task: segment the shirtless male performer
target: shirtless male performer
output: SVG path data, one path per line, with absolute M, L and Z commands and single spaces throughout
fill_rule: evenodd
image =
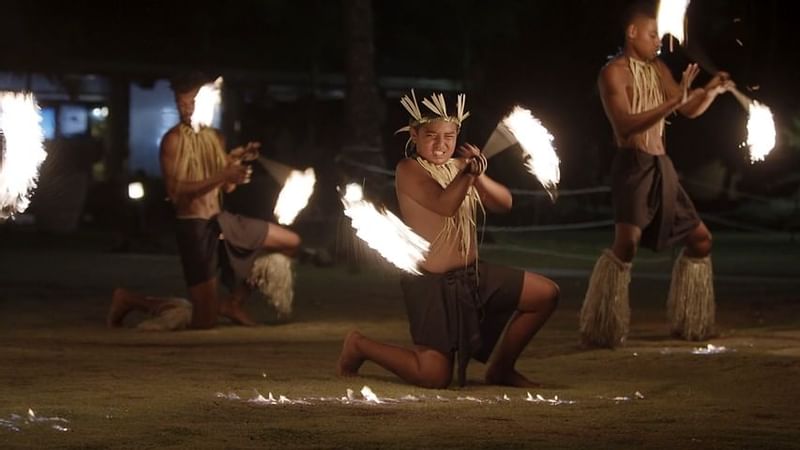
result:
M 734 87 L 727 73 L 719 72 L 703 88 L 692 88 L 692 84 L 699 71 L 697 64 L 688 64 L 678 84 L 673 78 L 668 68 L 658 57 L 661 41 L 653 8 L 643 3 L 631 7 L 624 21 L 625 43 L 622 52 L 607 63 L 600 71 L 598 85 L 604 109 L 613 129 L 617 149 L 612 169 L 612 193 L 615 228 L 615 237 L 612 247 L 603 251 L 594 268 L 580 314 L 580 332 L 584 346 L 614 347 L 624 342 L 629 330 L 630 311 L 628 293 L 632 261 L 640 244 L 657 251 L 681 243 L 684 248 L 674 265 L 667 303 L 672 335 L 689 340 L 705 340 L 713 334 L 715 308 L 710 254 L 711 234 L 699 217 L 692 202 L 680 185 L 670 158 L 665 154 L 664 133 L 665 118 L 676 111 L 689 118 L 700 116 L 719 95 Z
M 160 162 L 169 197 L 175 208 L 177 242 L 190 299 L 151 297 L 123 289 L 115 289 L 107 321 L 109 327 L 119 327 L 128 311 L 139 310 L 154 316 L 138 325 L 140 329 L 171 330 L 186 328 L 210 328 L 215 325 L 220 314 L 242 325 L 256 325 L 241 306 L 250 291 L 246 282 L 254 261 L 260 252 L 278 252 L 292 256 L 301 243 L 296 233 L 279 225 L 226 212 L 220 205 L 221 190 L 232 192 L 238 184 L 248 183 L 251 169 L 241 162 L 257 158 L 260 144 L 251 142 L 226 154 L 224 138 L 217 129 L 201 126 L 195 131 L 191 120 L 195 106 L 195 96 L 209 78 L 194 73 L 177 77 L 171 81 L 180 122 L 165 134 L 161 143 Z M 223 280 L 231 289 L 231 295 L 221 301 L 218 292 L 218 269 L 221 265 L 223 269 Z
M 512 207 L 512 197 L 507 188 L 485 175 L 487 161 L 478 148 L 469 144 L 459 147 L 459 158 L 453 158 L 462 120 L 468 115 L 463 112 L 463 96 L 459 96 L 458 116 L 447 115 L 443 97 L 434 95 L 431 102 L 423 101 L 433 114 L 422 115 L 416 101 L 405 97 L 403 103 L 412 117 L 407 128 L 417 154 L 399 161 L 396 170 L 396 188 L 400 211 L 405 223 L 432 244 L 427 257 L 421 265 L 422 276 L 406 275 L 401 282 L 414 347 L 410 349 L 377 342 L 353 330 L 346 336 L 338 364 L 338 373 L 343 376 L 355 376 L 365 360 L 373 361 L 408 382 L 425 388 L 446 388 L 451 383 L 456 353 L 459 385 L 464 386 L 467 364 L 470 358 L 486 363 L 497 347 L 485 373 L 485 382 L 491 384 L 521 386 L 536 385 L 514 369 L 518 356 L 555 309 L 559 295 L 558 285 L 540 275 L 488 263 L 477 258 L 476 215 L 478 209 L 484 207 L 493 212 L 507 212 Z

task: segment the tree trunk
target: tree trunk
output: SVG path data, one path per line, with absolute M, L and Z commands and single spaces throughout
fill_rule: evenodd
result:
M 343 0 L 344 25 L 346 36 L 346 60 L 347 94 L 345 101 L 345 132 L 342 151 L 337 159 L 340 181 L 357 182 L 380 197 L 387 198 L 394 195 L 392 181 L 372 168 L 385 169 L 386 163 L 382 147 L 381 126 L 383 119 L 383 104 L 378 91 L 374 60 L 373 19 L 372 0 Z M 348 230 L 337 237 L 337 257 L 346 262 L 352 271 L 358 271 L 365 262 L 361 257 L 369 252 L 364 242 L 354 236 L 349 221 L 344 215 L 339 215 L 339 230 Z
M 125 176 L 124 162 L 129 156 L 130 98 L 130 80 L 123 76 L 112 76 L 111 81 L 111 93 L 109 101 L 109 114 L 108 118 L 109 124 L 108 148 L 105 157 L 105 179 L 112 181 L 119 181 Z
M 371 0 L 343 0 L 344 19 L 347 41 L 347 96 L 345 102 L 345 131 L 343 156 L 360 162 L 385 168 L 385 160 L 382 149 L 381 126 L 383 119 L 383 105 L 378 90 L 375 70 L 373 32 L 373 13 Z

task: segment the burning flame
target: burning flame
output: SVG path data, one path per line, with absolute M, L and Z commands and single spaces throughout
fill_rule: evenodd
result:
M 692 350 L 691 354 L 699 354 L 703 355 L 710 354 L 715 354 L 724 353 L 728 351 L 727 347 L 723 346 L 716 346 L 708 343 L 706 347 L 699 347 Z
M 353 227 L 356 231 L 356 235 L 390 262 L 402 270 L 417 275 L 421 274 L 417 266 L 425 259 L 430 245 L 426 240 L 415 233 L 398 218 L 390 212 L 386 211 L 379 212 L 371 203 L 363 199 L 363 189 L 357 184 L 347 184 L 342 200 L 344 207 L 344 214 L 351 219 Z
M 211 126 L 218 108 L 221 102 L 221 88 L 223 80 L 221 76 L 213 82 L 202 86 L 195 97 L 195 105 L 191 120 L 192 127 L 197 133 L 201 126 Z
M 25 211 L 29 204 L 29 197 L 36 185 L 40 166 L 47 155 L 43 147 L 43 135 L 40 111 L 33 95 L 8 92 L 2 92 L 0 96 L 0 130 L 3 140 L 0 152 L 0 220 L 9 218 L 16 213 Z
M 748 134 L 746 143 L 750 150 L 750 157 L 751 163 L 758 161 L 762 161 L 770 152 L 774 148 L 776 140 L 776 134 L 774 120 L 770 108 L 756 101 L 752 101 L 749 106 L 748 112 L 747 133 Z
M 279 194 L 274 210 L 278 222 L 282 225 L 290 225 L 295 219 L 299 212 L 305 208 L 313 191 L 316 180 L 315 173 L 311 167 L 304 171 L 292 170 Z
M 557 185 L 560 179 L 560 161 L 553 146 L 554 137 L 550 133 L 532 114 L 530 110 L 517 106 L 511 113 L 502 120 L 503 125 L 513 134 L 526 154 L 526 166 L 530 173 L 536 176 L 550 196 L 554 202 L 557 195 Z
M 690 0 L 660 0 L 658 8 L 657 19 L 657 26 L 661 37 L 668 34 L 674 37 L 678 42 L 682 44 L 685 38 L 685 16 Z
M 525 401 L 537 403 L 544 403 L 552 405 L 573 404 L 577 401 L 565 400 L 561 400 L 556 394 L 552 399 L 548 399 L 539 394 L 534 397 L 530 392 L 527 392 L 527 397 L 524 398 Z
M 360 391 L 365 401 L 379 404 L 384 402 L 374 393 L 370 387 L 364 385 Z

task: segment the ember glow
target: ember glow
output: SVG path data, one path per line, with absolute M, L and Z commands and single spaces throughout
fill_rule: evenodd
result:
M 191 120 L 192 128 L 198 132 L 201 126 L 211 126 L 217 110 L 221 102 L 221 89 L 223 80 L 220 76 L 213 83 L 209 83 L 201 87 L 195 97 L 195 105 Z
M 24 212 L 29 204 L 29 198 L 36 185 L 40 166 L 47 155 L 43 147 L 43 135 L 40 110 L 32 94 L 5 92 L 0 94 L 0 132 L 2 132 L 2 150 L 0 150 L 0 220 L 6 219 L 17 213 Z
M 685 39 L 685 16 L 690 0 L 660 0 L 657 15 L 657 25 L 661 38 L 668 33 L 677 40 L 681 45 Z
M 750 162 L 763 161 L 774 147 L 776 142 L 776 134 L 774 120 L 770 108 L 756 101 L 752 101 L 749 106 L 748 110 L 747 135 L 747 140 L 746 144 L 749 148 L 750 152 Z
M 41 417 L 36 414 L 33 409 L 29 408 L 27 414 L 23 415 L 17 414 L 13 414 L 7 419 L 0 418 L 0 430 L 4 429 L 16 432 L 20 432 L 26 429 L 43 426 L 48 427 L 54 430 L 64 432 L 70 431 L 69 424 L 69 420 L 59 417 Z
M 404 395 L 397 398 L 379 396 L 368 386 L 364 385 L 359 392 L 347 387 L 345 394 L 340 396 L 313 396 L 291 397 L 280 394 L 275 395 L 270 391 L 266 397 L 254 389 L 254 395 L 251 399 L 233 392 L 225 393 L 219 392 L 215 394 L 216 398 L 262 405 L 289 405 L 320 406 L 326 404 L 357 405 L 383 405 L 387 406 L 398 405 L 405 403 L 467 402 L 479 405 L 490 405 L 509 404 L 518 402 L 531 403 L 540 403 L 554 406 L 574 404 L 578 401 L 561 399 L 556 395 L 551 400 L 538 394 L 534 397 L 529 391 L 526 397 L 512 397 L 506 394 L 492 396 L 483 398 L 470 395 L 465 396 L 447 397 L 439 395 L 429 397 L 424 394 L 415 395 L 411 394 Z M 631 400 L 631 397 L 615 397 L 611 399 L 617 402 L 624 400 Z M 644 400 L 644 396 L 637 391 L 633 397 Z
M 304 171 L 292 170 L 279 194 L 274 210 L 277 221 L 282 225 L 291 225 L 299 213 L 306 207 L 313 192 L 316 180 L 315 173 L 311 167 Z
M 692 350 L 692 354 L 706 355 L 715 354 L 725 353 L 729 351 L 727 347 L 723 346 L 716 346 L 712 344 L 708 344 L 704 347 L 699 347 Z
M 358 237 L 387 260 L 400 269 L 416 275 L 421 275 L 418 266 L 425 258 L 429 249 L 429 243 L 423 238 L 415 233 L 398 218 L 389 211 L 378 211 L 374 205 L 363 198 L 363 189 L 357 184 L 348 184 L 342 197 L 342 202 L 344 206 L 344 214 L 351 219 L 352 225 Z
M 365 401 L 379 404 L 384 402 L 373 392 L 371 388 L 365 385 L 360 391 Z
M 567 400 L 561 400 L 556 394 L 552 399 L 548 399 L 537 393 L 536 396 L 531 395 L 531 393 L 527 391 L 527 396 L 524 400 L 528 402 L 538 403 L 542 403 L 554 406 L 565 404 L 575 404 L 577 401 Z
M 550 196 L 551 200 L 555 201 L 557 194 L 557 185 L 560 180 L 560 161 L 553 146 L 554 137 L 550 133 L 532 114 L 530 110 L 517 106 L 509 115 L 502 120 L 502 124 L 512 133 L 526 154 L 525 161 L 526 166 L 530 173 L 535 175 Z

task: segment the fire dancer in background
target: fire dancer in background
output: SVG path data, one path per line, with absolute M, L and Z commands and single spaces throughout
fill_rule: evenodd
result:
M 735 87 L 725 72 L 719 72 L 702 88 L 691 88 L 699 70 L 696 64 L 690 64 L 683 73 L 680 85 L 675 81 L 666 65 L 657 57 L 661 44 L 654 10 L 642 2 L 631 7 L 625 19 L 625 43 L 622 53 L 611 60 L 600 72 L 598 83 L 603 106 L 614 132 L 617 149 L 612 169 L 612 194 L 614 210 L 615 236 L 612 248 L 604 250 L 594 268 L 580 314 L 580 331 L 583 344 L 589 346 L 614 347 L 625 341 L 629 328 L 630 312 L 628 294 L 632 261 L 640 244 L 657 251 L 679 243 L 686 246 L 674 264 L 668 300 L 668 311 L 673 335 L 690 340 L 705 340 L 713 334 L 715 311 L 711 261 L 711 234 L 699 217 L 692 202 L 680 185 L 670 158 L 665 154 L 664 135 L 665 118 L 676 111 L 691 119 L 701 115 L 719 95 Z
M 120 326 L 126 314 L 133 310 L 143 311 L 155 316 L 139 325 L 142 329 L 165 330 L 214 327 L 220 314 L 242 325 L 255 325 L 241 304 L 251 291 L 246 282 L 250 276 L 253 264 L 261 251 L 292 256 L 300 244 L 300 237 L 292 231 L 277 224 L 229 213 L 220 206 L 221 191 L 230 192 L 240 185 L 249 182 L 251 170 L 243 161 L 255 159 L 258 155 L 259 143 L 249 143 L 226 154 L 224 138 L 216 129 L 197 123 L 195 100 L 201 88 L 209 79 L 199 74 L 192 74 L 174 78 L 171 82 L 181 122 L 166 133 L 161 142 L 161 166 L 168 193 L 176 212 L 176 235 L 190 300 L 150 297 L 122 289 L 114 291 L 107 322 L 110 327 Z M 223 267 L 223 280 L 231 290 L 231 296 L 221 300 L 218 294 L 218 265 Z M 198 105 L 197 111 L 204 110 L 207 105 Z
M 339 375 L 354 377 L 365 360 L 373 361 L 410 383 L 427 388 L 446 388 L 451 382 L 455 357 L 458 353 L 458 382 L 464 385 L 466 367 L 470 357 L 486 363 L 497 343 L 497 348 L 485 374 L 486 383 L 528 387 L 535 385 L 515 369 L 516 360 L 526 345 L 555 310 L 559 294 L 557 285 L 544 277 L 478 260 L 476 222 L 477 210 L 485 207 L 493 212 L 507 212 L 512 207 L 512 198 L 508 189 L 485 175 L 487 160 L 476 147 L 466 144 L 459 148 L 459 158 L 453 158 L 461 124 L 468 114 L 464 112 L 463 96 L 459 96 L 456 115 L 448 115 L 442 95 L 436 95 L 422 102 L 433 114 L 422 115 L 415 98 L 404 97 L 402 102 L 412 117 L 408 130 L 417 154 L 400 161 L 396 170 L 396 187 L 399 206 L 404 220 L 413 230 L 431 244 L 427 257 L 421 265 L 422 275 L 405 275 L 401 283 L 415 348 L 408 349 L 374 341 L 353 330 L 345 338 L 338 365 Z

